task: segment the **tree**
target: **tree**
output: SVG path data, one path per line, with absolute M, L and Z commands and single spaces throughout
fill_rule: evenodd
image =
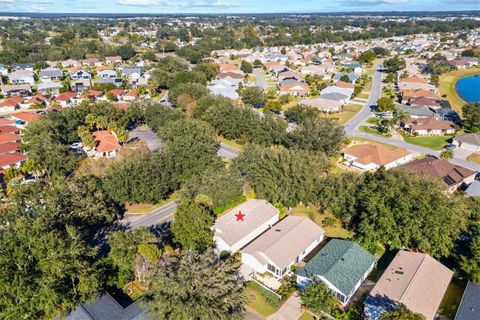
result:
M 467 275 L 467 278 L 472 281 L 478 283 L 480 282 L 480 237 L 473 235 L 473 238 L 469 244 L 468 249 L 468 254 L 461 256 L 460 264 L 460 268 L 465 275 Z
M 414 312 L 403 306 L 395 310 L 390 311 L 386 313 L 381 316 L 380 320 L 425 320 L 425 317 L 422 315 Z
M 245 87 L 241 92 L 242 101 L 246 104 L 255 107 L 263 107 L 266 101 L 266 100 L 263 89 L 259 87 L 254 86 L 252 87 Z
M 338 302 L 333 294 L 329 290 L 323 282 L 315 280 L 311 285 L 304 289 L 300 290 L 300 297 L 302 304 L 306 306 L 310 310 L 318 314 L 322 312 L 330 313 L 338 307 Z
M 175 242 L 180 243 L 184 249 L 193 249 L 203 251 L 212 246 L 213 233 L 211 227 L 215 219 L 213 213 L 207 204 L 200 200 L 198 196 L 196 200 L 190 201 L 183 201 L 179 204 L 175 213 L 174 220 L 172 227 L 172 231 L 174 236 Z
M 42 181 L 31 184 L 19 186 L 11 195 L 6 209 L 0 217 L 0 245 L 2 252 L 0 256 L 0 268 L 2 276 L 0 280 L 0 319 L 41 318 L 53 318 L 60 312 L 65 313 L 77 305 L 79 300 L 85 301 L 91 299 L 95 293 L 103 288 L 103 277 L 101 268 L 98 262 L 98 248 L 95 244 L 108 229 L 119 214 L 119 206 L 108 198 L 102 190 L 98 180 L 94 178 L 84 178 L 77 180 L 66 180 L 52 181 L 50 185 Z
M 454 155 L 453 150 L 443 150 L 440 154 L 440 158 L 445 160 L 449 160 L 452 159 Z
M 404 59 L 397 56 L 394 56 L 393 58 L 385 60 L 383 63 L 384 68 L 385 68 L 388 73 L 395 73 L 401 70 L 406 68 L 406 63 Z
M 306 120 L 298 125 L 296 129 L 288 134 L 288 141 L 287 145 L 290 147 L 298 148 L 310 151 L 319 151 L 323 152 L 329 156 L 338 152 L 345 139 L 345 135 L 343 127 L 330 119 L 320 118 Z
M 242 280 L 237 275 L 237 268 L 230 260 L 224 261 L 219 259 L 217 255 L 211 249 L 199 254 L 193 250 L 186 250 L 178 257 L 174 257 L 169 261 L 165 259 L 163 264 L 159 264 L 154 275 L 149 278 L 149 289 L 144 304 L 152 315 L 160 319 L 172 320 L 203 319 L 242 319 L 244 313 L 243 304 L 244 300 Z
M 315 108 L 304 107 L 299 105 L 293 107 L 286 110 L 285 113 L 286 118 L 291 122 L 300 123 L 304 122 L 308 119 L 315 119 L 319 117 L 319 110 Z
M 462 108 L 463 118 L 464 116 L 463 124 L 467 130 L 471 131 L 472 132 L 478 132 L 480 128 L 480 103 L 472 103 L 464 106 Z
M 264 107 L 264 112 L 267 111 L 275 112 L 279 112 L 282 110 L 282 106 L 280 102 L 277 100 L 271 100 L 267 102 L 265 108 Z
M 308 203 L 312 198 L 312 193 L 321 176 L 330 165 L 328 160 L 324 154 L 301 150 L 291 150 L 280 147 L 272 148 L 263 148 L 259 146 L 250 145 L 244 150 L 235 161 L 236 166 L 249 184 L 255 191 L 259 198 L 263 198 L 273 203 L 278 203 L 283 205 L 292 207 L 301 202 Z
M 253 69 L 253 65 L 248 62 L 244 60 L 241 63 L 241 68 L 240 66 L 241 71 L 243 71 L 245 73 L 252 73 Z
M 340 81 L 348 83 L 350 83 L 350 79 L 348 75 L 345 74 L 341 76 Z
M 363 52 L 359 55 L 358 60 L 361 63 L 369 63 L 373 61 L 375 59 L 376 55 L 373 51 L 369 50 Z
M 388 97 L 381 97 L 377 102 L 377 106 L 376 111 L 380 112 L 393 111 L 395 106 L 394 100 Z
M 112 277 L 114 284 L 118 287 L 123 287 L 125 284 L 134 279 L 135 269 L 135 258 L 140 253 L 142 245 L 155 244 L 158 240 L 147 228 L 141 228 L 130 231 L 118 231 L 111 234 L 109 238 L 110 251 L 107 258 L 115 271 L 116 271 Z

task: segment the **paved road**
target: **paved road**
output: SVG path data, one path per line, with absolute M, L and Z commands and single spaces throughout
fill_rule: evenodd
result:
M 265 79 L 265 77 L 260 68 L 254 68 L 253 71 L 253 73 L 255 76 L 256 77 L 258 86 L 264 89 L 267 87 L 267 83 Z
M 217 153 L 218 155 L 230 160 L 231 160 L 235 158 L 240 154 L 240 150 L 237 149 L 227 145 L 223 143 L 220 143 L 220 145 L 219 149 Z
M 172 221 L 174 212 L 176 211 L 177 203 L 173 201 L 157 209 L 150 213 L 142 214 L 136 214 L 132 215 L 126 214 L 123 220 L 124 223 L 128 223 L 132 229 L 143 227 L 147 227 L 164 222 Z
M 377 102 L 381 95 L 382 89 L 382 74 L 379 70 L 383 65 L 380 63 L 376 65 L 376 69 L 373 76 L 371 92 L 367 101 L 362 109 L 344 125 L 346 134 L 351 135 L 355 131 L 357 127 L 368 119 L 368 118 L 373 116 L 372 107 L 376 105 Z

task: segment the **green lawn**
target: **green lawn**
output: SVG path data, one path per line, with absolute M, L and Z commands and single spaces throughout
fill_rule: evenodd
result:
M 356 141 L 360 141 L 364 142 L 362 141 L 377 143 L 387 147 L 392 148 L 396 146 L 389 144 L 365 138 L 357 137 L 355 137 L 352 141 L 352 142 Z
M 369 134 L 373 134 L 382 136 L 384 135 L 375 128 L 370 126 L 361 126 L 357 129 L 360 131 Z
M 463 69 L 441 75 L 439 79 L 439 91 L 441 95 L 446 95 L 446 98 L 450 103 L 453 109 L 454 109 L 461 115 L 461 107 L 467 103 L 459 97 L 456 91 L 455 86 L 458 79 L 473 75 L 480 73 L 480 67 L 473 67 L 475 68 Z
M 346 229 L 342 226 L 340 221 L 331 214 L 327 213 L 320 213 L 317 209 L 313 208 L 308 208 L 302 205 L 293 208 L 291 215 L 308 217 L 309 218 L 324 229 L 328 237 L 337 238 L 341 238 L 348 239 L 353 237 L 353 233 Z M 324 221 L 325 217 L 332 221 L 332 223 L 325 224 Z
M 473 162 L 479 164 L 480 164 L 480 154 L 476 154 L 474 153 L 467 157 L 467 160 L 471 162 Z
M 256 283 L 252 281 L 249 281 L 246 286 L 244 292 L 247 299 L 246 305 L 262 316 L 266 317 L 274 313 L 280 306 L 280 299 L 274 295 L 270 292 L 264 289 Z
M 221 143 L 225 143 L 224 144 L 239 150 L 243 150 L 243 145 L 234 140 L 229 140 L 225 138 L 220 136 L 218 139 Z
M 145 214 L 157 209 L 173 201 L 179 200 L 180 196 L 180 192 L 176 191 L 176 192 L 172 193 L 168 198 L 163 200 L 156 204 L 144 204 L 142 203 L 138 204 L 136 203 L 132 204 L 128 204 L 125 206 L 126 210 L 126 214 Z
M 310 313 L 306 312 L 304 312 L 300 318 L 297 320 L 314 320 L 314 318 Z
M 409 143 L 435 150 L 440 150 L 444 148 L 448 143 L 448 139 L 449 140 L 453 137 L 452 135 L 440 136 L 417 137 L 412 137 L 405 134 L 402 134 L 403 137 L 405 142 Z
M 458 279 L 454 278 L 447 289 L 446 293 L 439 308 L 438 313 L 441 315 L 453 320 L 457 311 L 460 302 L 464 291 L 466 286 L 466 282 Z

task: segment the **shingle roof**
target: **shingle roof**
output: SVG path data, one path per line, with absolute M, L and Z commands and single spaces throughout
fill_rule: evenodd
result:
M 466 194 L 471 197 L 476 197 L 480 196 L 480 181 L 476 180 L 474 180 L 473 183 L 471 183 L 465 191 Z
M 386 165 L 409 155 L 410 153 L 407 149 L 396 147 L 391 148 L 377 143 L 369 143 L 355 146 L 350 148 L 345 151 L 345 154 L 351 155 L 356 158 L 355 162 L 361 163 L 365 165 L 372 163 L 379 165 Z
M 480 146 L 480 133 L 469 133 L 465 134 L 459 135 L 454 138 L 454 140 L 462 142 L 476 146 Z
M 480 286 L 472 282 L 468 282 L 467 286 L 465 290 L 459 307 L 455 316 L 455 320 L 478 320 L 480 316 Z
M 321 276 L 326 279 L 344 294 L 348 295 L 355 287 L 375 261 L 375 257 L 356 243 L 352 241 L 337 239 L 333 239 L 321 250 L 302 268 L 297 270 L 296 274 L 302 276 L 310 278 L 314 276 Z

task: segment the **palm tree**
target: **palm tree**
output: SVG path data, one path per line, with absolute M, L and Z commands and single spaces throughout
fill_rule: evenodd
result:
M 440 158 L 446 160 L 452 159 L 454 155 L 453 151 L 451 150 L 443 150 L 440 154 Z
M 20 169 L 20 171 L 24 174 L 29 174 L 29 173 L 33 175 L 35 179 L 39 179 L 37 178 L 42 175 L 45 171 L 41 164 L 36 161 L 32 159 L 28 159 L 27 161 L 23 163 Z
M 393 121 L 394 125 L 398 126 L 399 124 L 409 118 L 409 114 L 403 110 L 399 108 L 397 108 L 394 113 Z

